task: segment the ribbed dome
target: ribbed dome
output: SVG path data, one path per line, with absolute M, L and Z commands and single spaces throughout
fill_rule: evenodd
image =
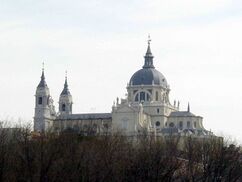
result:
M 143 68 L 134 73 L 130 80 L 130 85 L 150 85 L 154 84 L 155 85 L 159 85 L 165 87 L 167 87 L 167 82 L 165 78 L 160 72 L 153 68 Z

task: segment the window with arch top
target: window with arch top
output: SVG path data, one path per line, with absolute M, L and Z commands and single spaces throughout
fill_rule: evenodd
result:
M 66 105 L 64 104 L 62 104 L 62 111 L 66 111 Z
M 138 92 L 135 96 L 135 97 L 134 101 L 137 102 L 144 102 L 152 100 L 149 98 L 151 98 L 149 93 L 148 92 L 140 91 L 142 92 Z

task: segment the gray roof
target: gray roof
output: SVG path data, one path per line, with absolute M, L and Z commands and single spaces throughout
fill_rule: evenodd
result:
M 171 112 L 169 116 L 172 117 L 192 117 L 196 116 L 192 113 L 187 111 L 179 111 L 175 112 Z
M 61 95 L 71 95 L 69 90 L 68 87 L 67 81 L 67 77 L 66 76 L 65 81 L 64 87 L 61 93 Z
M 161 131 L 163 134 L 175 134 L 182 133 L 192 135 L 194 134 L 199 136 L 204 135 L 208 135 L 209 133 L 208 131 L 201 129 L 203 130 L 199 129 L 187 129 L 181 130 L 175 127 L 168 127 L 166 128 L 162 128 Z
M 158 71 L 154 68 L 143 68 L 134 73 L 130 80 L 130 85 L 152 85 L 154 83 L 156 85 L 160 85 L 164 87 L 167 87 L 167 82 L 164 76 Z
M 37 88 L 42 88 L 45 87 L 43 88 L 47 87 L 47 85 L 45 79 L 44 70 L 42 70 L 41 80 L 40 83 L 39 83 Z
M 65 115 L 61 115 L 57 117 L 57 120 L 87 120 L 102 119 L 112 119 L 112 117 L 111 113 L 86 113 L 84 114 L 75 114 Z

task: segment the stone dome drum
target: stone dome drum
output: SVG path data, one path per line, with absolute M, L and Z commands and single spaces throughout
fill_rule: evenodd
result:
M 156 70 L 153 64 L 153 56 L 151 52 L 150 46 L 150 42 L 148 42 L 148 46 L 146 54 L 144 57 L 145 58 L 145 62 L 143 68 L 134 73 L 130 80 L 129 85 L 158 85 L 163 87 L 166 88 L 168 87 L 167 81 L 163 75 L 163 74 Z

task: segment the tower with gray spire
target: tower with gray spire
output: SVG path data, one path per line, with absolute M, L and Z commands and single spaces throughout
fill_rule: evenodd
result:
M 60 95 L 59 100 L 59 111 L 60 115 L 68 115 L 72 114 L 72 106 L 73 102 L 72 99 L 72 95 L 70 93 L 68 86 L 67 80 L 67 76 L 66 74 L 64 87 Z
M 49 89 L 45 80 L 44 69 L 45 68 L 43 68 L 40 82 L 37 87 L 35 97 L 35 106 L 34 125 L 34 131 L 42 132 L 51 129 L 56 113 L 55 114 L 55 109 L 54 107 L 52 98 L 51 98 Z

